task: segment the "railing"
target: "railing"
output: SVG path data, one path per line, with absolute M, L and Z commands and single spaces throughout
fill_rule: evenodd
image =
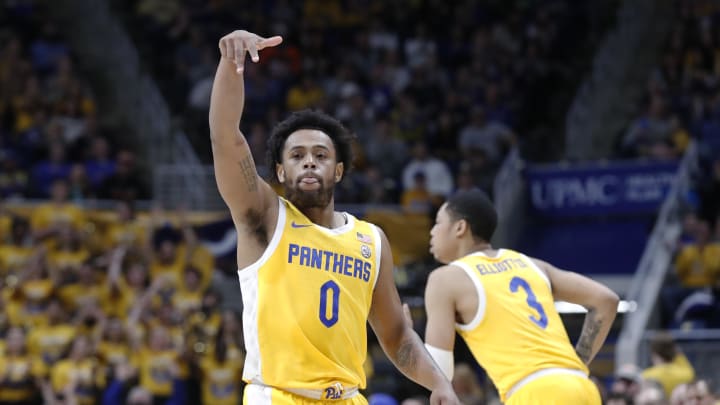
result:
M 517 240 L 518 234 L 523 227 L 525 216 L 525 188 L 522 173 L 524 162 L 520 156 L 518 148 L 513 148 L 506 157 L 494 180 L 493 187 L 494 204 L 498 214 L 498 225 L 492 242 L 499 247 L 512 247 Z
M 694 169 L 697 162 L 697 145 L 693 142 L 689 146 L 684 156 L 670 190 L 663 204 L 629 289 L 626 299 L 637 303 L 637 311 L 630 313 L 625 317 L 623 327 L 618 341 L 616 353 L 616 368 L 626 363 L 639 364 L 642 360 L 639 356 L 644 335 L 649 326 L 659 293 L 672 259 L 672 248 L 678 240 L 681 230 L 681 222 L 680 218 L 682 206 L 681 201 L 690 186 L 690 176 Z
M 618 12 L 617 26 L 609 32 L 596 53 L 591 70 L 580 86 L 566 117 L 566 156 L 572 160 L 596 159 L 608 156 L 612 151 L 614 140 L 609 134 L 617 134 L 625 127 L 635 112 L 637 104 L 642 96 L 650 73 L 657 60 L 673 21 L 672 0 L 637 0 L 623 2 Z
M 170 113 L 163 97 L 150 74 L 143 69 L 142 62 L 135 46 L 121 23 L 112 12 L 107 0 L 39 0 L 45 11 L 44 16 L 51 20 L 64 34 L 78 60 L 80 68 L 92 84 L 101 114 L 98 118 L 108 124 L 124 130 L 124 142 L 130 141 L 143 156 L 151 163 L 167 162 L 167 154 L 171 133 L 171 124 Z
M 224 209 L 225 207 L 219 195 L 214 177 L 213 165 L 204 165 L 197 156 L 183 131 L 175 130 L 171 143 L 170 158 L 168 163 L 156 164 L 153 169 L 153 193 L 155 199 L 168 206 L 176 205 L 180 203 L 190 208 L 207 211 Z

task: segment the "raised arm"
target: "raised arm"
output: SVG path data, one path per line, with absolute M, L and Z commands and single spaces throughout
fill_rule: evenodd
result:
M 602 346 L 616 316 L 619 297 L 611 290 L 602 284 L 576 273 L 561 270 L 544 261 L 532 259 L 549 277 L 555 299 L 580 305 L 586 308 L 587 312 L 580 337 L 576 345 L 576 351 L 582 361 L 586 364 L 590 363 Z
M 282 41 L 282 37 L 263 38 L 255 34 L 239 29 L 223 37 L 219 43 L 221 56 L 212 89 L 209 116 L 209 122 L 216 179 L 220 193 L 230 210 L 236 223 L 245 221 L 248 211 L 265 212 L 271 202 L 274 194 L 269 185 L 258 176 L 250 149 L 245 138 L 239 129 L 240 120 L 244 104 L 244 87 L 243 74 L 246 52 L 250 54 L 254 63 L 259 60 L 258 51 L 266 47 L 279 45 Z
M 412 322 L 406 322 L 398 292 L 393 280 L 393 260 L 389 243 L 385 235 L 381 230 L 382 249 L 381 267 L 374 293 L 372 305 L 369 316 L 369 321 L 384 351 L 396 367 L 406 376 L 417 383 L 432 391 L 431 404 L 458 404 L 459 402 L 454 393 L 449 381 L 438 367 L 424 346 L 422 341 L 412 327 Z

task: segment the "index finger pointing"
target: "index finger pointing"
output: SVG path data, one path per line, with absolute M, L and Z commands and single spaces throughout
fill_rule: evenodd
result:
M 284 39 L 280 36 L 273 36 L 273 37 L 261 39 L 257 44 L 257 49 L 261 50 L 262 49 L 268 47 L 273 47 L 278 45 L 282 43 Z

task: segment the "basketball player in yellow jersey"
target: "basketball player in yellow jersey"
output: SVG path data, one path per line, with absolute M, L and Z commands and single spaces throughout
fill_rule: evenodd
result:
M 363 366 L 366 355 L 366 324 L 368 320 L 387 355 L 405 375 L 432 391 L 432 404 L 458 404 L 457 399 L 448 380 L 434 362 L 418 336 L 404 320 L 402 308 L 392 275 L 393 262 L 387 238 L 376 226 L 334 210 L 333 189 L 350 168 L 352 136 L 336 119 L 317 111 L 302 111 L 293 114 L 274 128 L 268 142 L 268 167 L 283 186 L 286 198 L 280 198 L 270 186 L 259 177 L 247 141 L 239 129 L 244 100 L 244 61 L 248 52 L 255 63 L 259 61 L 258 50 L 281 44 L 282 37 L 263 38 L 246 31 L 235 31 L 220 39 L 221 56 L 212 91 L 209 121 L 216 179 L 220 193 L 230 210 L 238 235 L 237 256 L 244 307 L 243 316 L 244 336 L 247 353 L 242 377 L 248 384 L 244 393 L 244 403 L 255 405 L 315 404 L 333 401 L 343 404 L 368 404 L 358 392 L 366 384 Z
M 511 405 L 517 404 L 600 405 L 601 401 L 596 387 L 588 378 L 588 364 L 602 346 L 616 314 L 618 296 L 605 286 L 578 274 L 560 270 L 547 263 L 508 249 L 493 249 L 488 242 L 496 227 L 497 217 L 494 207 L 482 191 L 476 190 L 457 193 L 440 208 L 431 234 L 431 252 L 439 262 L 448 264 L 431 272 L 426 288 L 425 301 L 427 315 L 426 346 L 444 372 L 452 379 L 455 330 L 464 339 L 476 359 L 492 379 L 504 403 Z M 555 299 L 583 305 L 588 311 L 577 346 L 573 348 L 554 304 Z

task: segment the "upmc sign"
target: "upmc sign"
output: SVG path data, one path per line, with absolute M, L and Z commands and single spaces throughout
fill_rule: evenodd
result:
M 576 166 L 529 166 L 526 174 L 530 190 L 531 203 L 535 211 L 541 214 L 552 216 L 604 215 L 623 214 L 652 214 L 660 207 L 671 186 L 678 167 L 676 163 L 621 162 L 609 164 L 584 164 Z

